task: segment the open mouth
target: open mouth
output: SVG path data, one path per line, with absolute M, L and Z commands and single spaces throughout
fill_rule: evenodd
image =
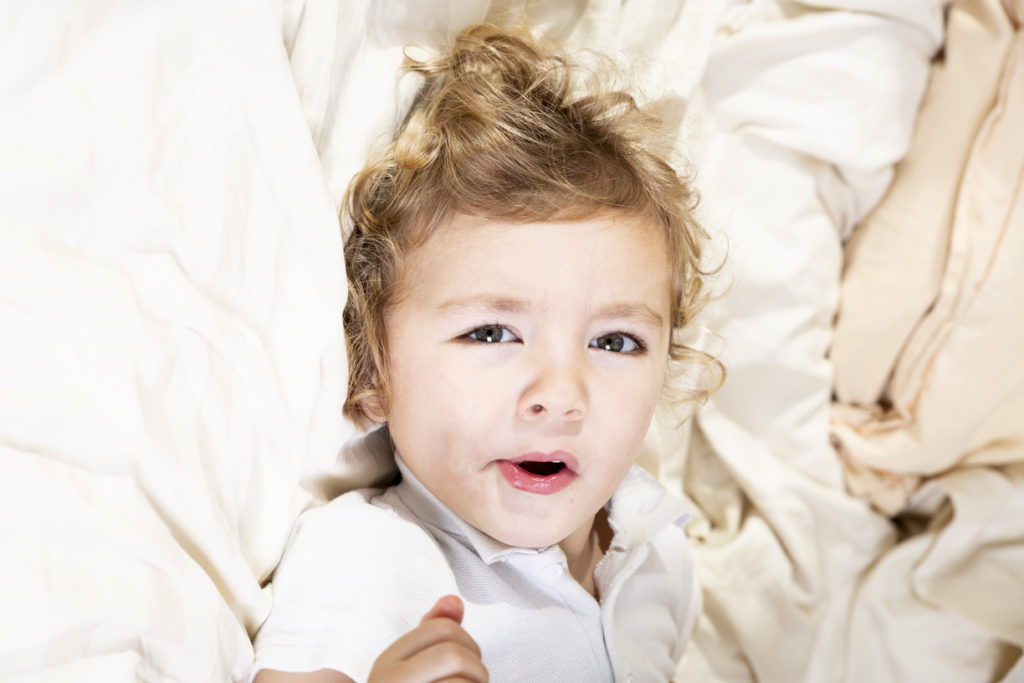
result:
M 531 474 L 541 476 L 549 476 L 557 474 L 567 467 L 564 462 L 558 461 L 523 461 L 516 463 L 516 466 L 525 471 Z
M 511 487 L 525 492 L 542 495 L 554 494 L 571 485 L 578 477 L 578 462 L 575 456 L 565 450 L 552 453 L 538 452 L 521 454 L 518 458 L 497 461 L 498 470 Z

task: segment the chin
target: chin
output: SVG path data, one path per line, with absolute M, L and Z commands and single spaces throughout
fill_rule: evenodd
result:
M 552 533 L 551 529 L 528 531 L 520 529 L 494 529 L 495 533 L 485 532 L 497 541 L 509 546 L 532 549 L 544 548 L 556 545 L 568 537 L 570 532 L 562 533 L 558 531 Z

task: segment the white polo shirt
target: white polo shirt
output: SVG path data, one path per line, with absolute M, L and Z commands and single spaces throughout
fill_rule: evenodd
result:
M 594 572 L 600 603 L 571 577 L 561 548 L 525 549 L 504 546 L 466 523 L 435 498 L 398 459 L 403 481 L 392 488 L 353 491 L 300 516 L 273 581 L 274 601 L 271 613 L 255 637 L 255 671 L 265 668 L 289 671 L 340 670 L 358 682 L 365 681 L 378 654 L 414 626 L 441 595 L 458 594 L 465 603 L 464 629 L 479 643 L 491 681 L 613 681 L 664 682 L 672 677 L 700 608 L 700 596 L 683 527 L 689 516 L 681 502 L 643 470 L 634 466 L 606 506 L 614 539 Z

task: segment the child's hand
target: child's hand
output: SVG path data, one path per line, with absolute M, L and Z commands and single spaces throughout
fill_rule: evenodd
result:
M 421 619 L 420 625 L 397 640 L 377 658 L 369 676 L 368 683 L 429 683 L 437 681 L 468 681 L 474 683 L 487 683 L 488 673 L 482 662 L 480 648 L 460 625 L 464 612 L 463 604 L 458 597 L 449 595 L 441 598 Z

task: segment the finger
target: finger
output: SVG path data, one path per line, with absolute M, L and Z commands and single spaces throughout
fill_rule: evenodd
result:
M 461 645 L 479 657 L 481 649 L 468 633 L 456 622 L 447 618 L 432 618 L 424 622 L 398 639 L 379 656 L 396 661 L 410 659 L 418 653 L 431 647 L 442 643 L 449 642 Z
M 430 619 L 439 618 L 449 618 L 457 623 L 461 623 L 464 613 L 464 607 L 460 598 L 454 595 L 447 595 L 440 598 L 422 618 L 420 622 L 421 624 Z
M 488 683 L 488 672 L 483 664 L 478 651 L 471 650 L 460 643 L 452 642 L 442 642 L 422 650 L 396 667 L 394 671 L 398 680 L 413 680 L 436 681 L 463 680 L 469 683 Z

